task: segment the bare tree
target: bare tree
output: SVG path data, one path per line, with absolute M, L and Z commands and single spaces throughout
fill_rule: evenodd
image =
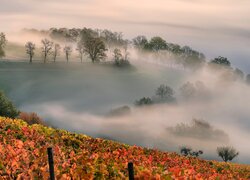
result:
M 25 45 L 26 51 L 26 55 L 27 53 L 29 55 L 30 61 L 28 62 L 32 63 L 33 57 L 35 53 L 34 51 L 35 49 L 35 44 L 31 42 L 27 42 Z
M 107 51 L 105 44 L 101 38 L 92 37 L 88 37 L 85 42 L 84 45 L 84 51 L 90 58 L 93 63 L 95 62 L 99 62 L 107 57 L 105 51 Z
M 57 56 L 61 55 L 60 54 L 60 52 L 61 46 L 59 44 L 55 44 L 54 46 L 53 55 L 53 59 L 55 64 Z
M 81 39 L 77 44 L 77 46 L 76 50 L 78 51 L 81 62 L 82 63 L 83 62 L 84 48 L 84 43 Z
M 218 156 L 222 158 L 223 160 L 223 161 L 227 162 L 228 161 L 232 161 L 235 157 L 239 155 L 239 151 L 238 153 L 235 148 L 226 146 L 227 147 L 218 147 L 217 150 Z
M 43 46 L 42 49 L 42 50 L 44 57 L 44 63 L 48 62 L 47 61 L 48 56 L 50 55 L 53 48 L 53 44 L 55 44 L 53 42 L 45 38 L 46 39 L 44 39 L 41 41 Z
M 72 51 L 72 47 L 70 46 L 66 46 L 65 45 L 64 50 L 66 57 L 67 62 L 69 62 L 69 56 L 71 55 Z
M 7 43 L 7 40 L 5 34 L 1 32 L 0 35 L 0 58 L 5 57 L 5 53 L 4 49 Z

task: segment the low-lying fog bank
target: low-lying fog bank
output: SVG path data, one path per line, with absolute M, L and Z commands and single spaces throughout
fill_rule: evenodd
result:
M 204 151 L 203 158 L 218 159 L 216 153 L 216 147 L 223 145 L 233 145 L 240 153 L 237 162 L 250 163 L 250 146 L 248 142 L 250 135 L 249 109 L 250 105 L 250 88 L 242 82 L 228 82 L 218 78 L 218 74 L 209 71 L 205 69 L 195 73 L 166 67 L 144 62 L 142 64 L 133 62 L 136 68 L 128 70 L 118 69 L 108 65 L 93 65 L 89 63 L 63 64 L 64 63 L 49 64 L 7 63 L 0 63 L 0 86 L 21 110 L 36 112 L 52 125 L 60 128 L 83 133 L 97 137 L 103 137 L 116 140 L 130 144 L 135 144 L 148 147 L 171 151 L 179 151 L 179 147 L 185 145 L 190 146 L 194 149 L 200 149 Z M 166 84 L 174 89 L 177 102 L 173 104 L 158 104 L 141 108 L 135 107 L 134 102 L 143 97 L 153 97 L 156 89 L 162 84 Z M 204 97 L 191 100 L 185 100 L 181 98 L 179 89 L 187 81 L 191 82 L 202 81 L 209 93 Z M 127 104 L 131 108 L 131 112 L 120 116 L 106 116 L 110 110 Z M 210 124 L 197 125 L 192 119 L 204 120 Z

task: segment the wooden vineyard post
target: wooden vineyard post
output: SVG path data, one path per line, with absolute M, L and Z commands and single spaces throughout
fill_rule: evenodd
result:
M 134 174 L 133 163 L 131 162 L 129 162 L 128 165 L 129 179 L 130 180 L 134 180 Z
M 55 180 L 54 167 L 53 155 L 53 151 L 51 147 L 47 149 L 48 156 L 49 168 L 50 176 L 50 180 Z

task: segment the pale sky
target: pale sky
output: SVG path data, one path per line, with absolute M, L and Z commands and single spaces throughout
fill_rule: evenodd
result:
M 143 34 L 149 36 L 159 35 L 164 37 L 169 42 L 175 42 L 184 45 L 188 45 L 205 53 L 207 57 L 212 58 L 219 55 L 228 57 L 237 66 L 239 66 L 250 74 L 250 55 L 249 51 L 250 45 L 250 1 L 248 0 L 147 0 L 128 0 L 124 1 L 118 0 L 0 0 L 0 20 L 1 24 L 0 31 L 16 31 L 25 28 L 30 28 L 47 29 L 51 27 L 87 27 L 104 29 L 105 28 L 123 32 L 126 38 L 131 38 L 139 34 Z

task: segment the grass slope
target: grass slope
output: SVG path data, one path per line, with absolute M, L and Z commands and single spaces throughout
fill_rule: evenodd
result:
M 181 156 L 175 153 L 170 153 L 117 143 L 112 141 L 92 138 L 85 135 L 75 134 L 62 130 L 58 130 L 38 125 L 29 126 L 21 120 L 16 120 L 0 117 L 0 179 L 48 179 L 47 147 L 53 147 L 54 151 L 55 172 L 58 179 L 127 179 L 127 165 L 128 161 L 132 161 L 135 166 L 135 174 L 137 179 L 230 179 L 246 179 L 250 178 L 250 167 L 246 165 L 241 165 L 229 163 L 222 163 L 214 161 L 207 161 L 196 158 Z

